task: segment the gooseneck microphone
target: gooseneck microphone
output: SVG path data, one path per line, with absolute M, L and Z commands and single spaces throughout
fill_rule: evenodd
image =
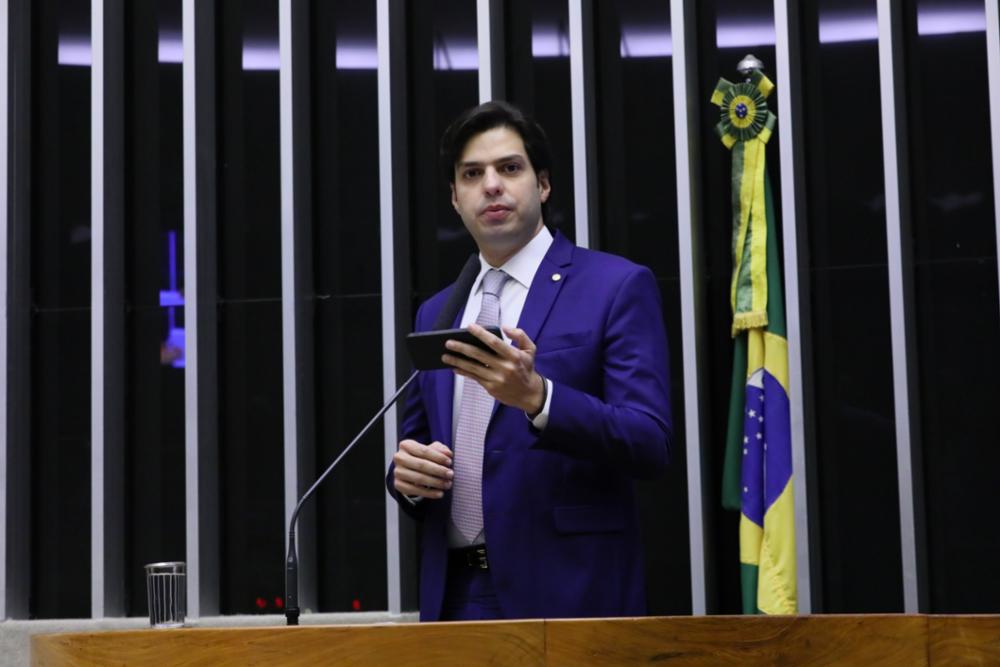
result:
M 289 524 L 289 537 L 285 571 L 285 583 L 286 589 L 285 612 L 287 625 L 298 625 L 298 619 L 300 612 L 297 601 L 298 595 L 298 583 L 297 579 L 298 567 L 295 539 L 295 528 L 299 512 L 304 504 L 315 492 L 325 479 L 345 456 L 369 431 L 382 417 L 417 376 L 420 371 L 414 371 L 389 400 L 340 454 L 336 458 L 305 493 L 298 502 L 291 516 Z
M 295 532 L 298 516 L 302 507 L 350 450 L 360 441 L 394 404 L 420 372 L 415 370 L 385 404 L 301 497 L 294 509 L 289 520 L 289 530 L 288 549 L 285 565 L 285 613 L 287 625 L 297 625 L 300 612 L 298 605 L 298 565 Z M 469 292 L 479 272 L 480 266 L 478 255 L 472 254 L 466 262 L 446 303 L 435 322 L 435 329 L 441 329 L 450 327 L 467 300 Z

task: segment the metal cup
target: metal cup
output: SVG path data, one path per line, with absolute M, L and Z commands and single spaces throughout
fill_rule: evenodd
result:
M 174 628 L 183 626 L 186 614 L 186 562 L 160 562 L 145 565 L 147 589 L 147 596 L 151 627 L 156 628 Z

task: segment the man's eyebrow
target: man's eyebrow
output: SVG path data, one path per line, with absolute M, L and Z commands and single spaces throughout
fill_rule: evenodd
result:
M 518 160 L 522 161 L 526 160 L 526 156 L 516 153 L 505 156 L 496 159 L 492 163 L 497 164 Z M 481 166 L 485 163 L 481 161 L 468 160 L 470 161 L 462 161 L 458 163 L 458 168 L 464 168 L 472 166 Z

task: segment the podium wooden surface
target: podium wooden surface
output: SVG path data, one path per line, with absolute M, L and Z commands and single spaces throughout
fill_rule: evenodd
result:
M 952 665 L 1000 665 L 1000 616 L 854 615 L 816 615 L 784 617 L 751 616 L 663 617 L 624 619 L 539 620 L 490 622 L 234 628 L 194 628 L 38 635 L 32 638 L 32 663 L 35 667 L 135 665 L 393 665 L 515 665 L 519 667 L 640 664 L 714 666 L 719 665 L 897 665 L 909 667 Z

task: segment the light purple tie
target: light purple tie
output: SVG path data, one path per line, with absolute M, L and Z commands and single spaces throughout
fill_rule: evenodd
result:
M 452 493 L 452 520 L 456 528 L 469 542 L 473 542 L 483 530 L 482 497 L 482 471 L 484 439 L 493 408 L 494 399 L 476 380 L 464 379 L 454 446 L 454 475 Z M 482 305 L 476 323 L 484 327 L 500 326 L 500 293 L 510 277 L 500 270 L 492 269 L 485 274 L 482 283 Z

